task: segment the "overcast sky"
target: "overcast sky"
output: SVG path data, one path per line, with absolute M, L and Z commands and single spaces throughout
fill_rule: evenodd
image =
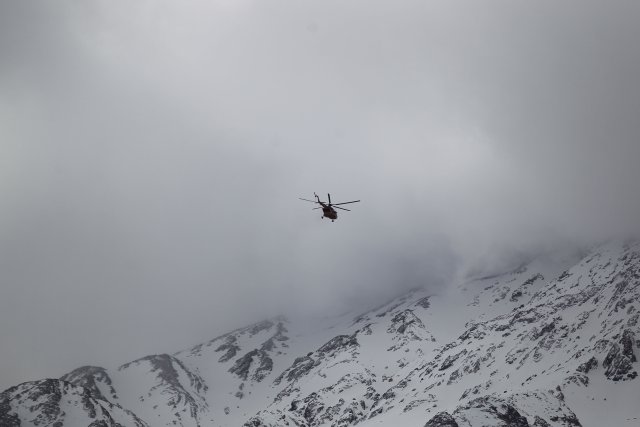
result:
M 469 268 L 501 268 L 520 256 L 567 241 L 575 244 L 633 231 L 640 214 L 640 3 L 633 1 L 303 1 L 161 1 L 3 1 L 0 10 L 0 390 L 23 381 L 58 376 L 85 363 L 113 367 L 150 353 L 174 352 L 293 305 L 303 309 L 332 310 L 416 286 L 428 286 L 437 292 Z M 332 224 L 297 197 L 312 198 L 314 191 L 338 201 L 362 199 Z

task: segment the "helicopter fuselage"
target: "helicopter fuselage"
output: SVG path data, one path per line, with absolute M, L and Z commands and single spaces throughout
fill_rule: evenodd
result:
M 337 212 L 331 207 L 323 204 L 322 208 L 323 212 L 323 216 L 333 220 L 337 219 Z

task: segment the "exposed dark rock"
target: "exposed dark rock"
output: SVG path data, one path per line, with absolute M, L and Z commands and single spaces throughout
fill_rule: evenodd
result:
M 20 419 L 16 413 L 11 413 L 10 397 L 8 393 L 4 393 L 0 394 L 0 426 L 9 427 L 20 427 L 21 424 Z
M 445 370 L 452 366 L 460 357 L 466 355 L 468 350 L 464 349 L 463 350 L 459 352 L 454 355 L 449 355 L 442 364 L 439 369 L 441 371 Z
M 262 344 L 261 349 L 265 351 L 272 351 L 276 347 L 277 343 L 281 343 L 282 346 L 287 347 L 287 344 L 284 344 L 284 342 L 290 339 L 284 334 L 288 331 L 287 330 L 283 323 L 279 322 L 277 325 L 277 328 L 275 334 Z
M 119 370 L 125 369 L 134 364 L 139 364 L 146 361 L 152 367 L 151 371 L 157 373 L 158 377 L 161 381 L 177 390 L 185 390 L 179 380 L 178 368 L 186 375 L 190 382 L 190 386 L 194 387 L 196 391 L 207 391 L 208 388 L 203 379 L 188 369 L 180 359 L 166 354 L 148 356 L 126 364 L 120 367 Z
M 465 341 L 471 339 L 482 339 L 487 334 L 484 330 L 486 326 L 479 324 L 475 323 L 470 325 L 464 333 L 459 336 L 460 341 Z
M 395 392 L 391 389 L 389 390 L 387 390 L 384 394 L 383 392 L 382 399 L 386 400 L 394 398 L 396 396 Z
M 299 357 L 295 359 L 291 367 L 289 368 L 275 379 L 274 383 L 278 385 L 286 375 L 287 382 L 295 381 L 308 373 L 316 364 L 316 360 L 309 356 L 305 356 L 303 357 Z
M 529 425 L 527 419 L 523 416 L 512 406 L 508 404 L 504 404 L 499 408 L 491 407 L 491 409 L 495 411 L 496 416 L 501 420 L 505 422 L 507 427 L 528 427 Z
M 572 274 L 567 271 L 564 271 L 558 278 L 557 280 L 560 282 L 565 280 L 571 276 Z
M 637 361 L 636 357 L 633 351 L 634 344 L 635 340 L 635 336 L 633 332 L 627 329 L 623 333 L 623 335 L 620 342 L 623 348 L 622 351 L 622 355 L 628 358 L 632 363 Z
M 538 332 L 538 330 L 534 328 L 534 332 L 532 334 L 532 340 L 536 340 L 540 338 L 542 336 L 546 334 L 547 334 L 555 329 L 555 324 L 554 322 L 550 322 L 542 327 Z
M 533 427 L 551 427 L 551 426 L 547 421 L 540 417 L 536 415 L 534 418 L 534 422 Z
M 80 386 L 88 390 L 94 398 L 105 400 L 116 398 L 116 392 L 112 385 L 112 381 L 104 368 L 92 366 L 83 366 L 85 367 L 78 368 L 67 374 L 61 377 L 61 380 L 69 382 L 75 385 Z M 110 395 L 108 397 L 104 396 L 100 390 L 98 383 L 103 383 L 109 390 Z
M 465 405 L 459 407 L 454 413 L 469 410 L 480 410 L 492 416 L 496 419 L 495 427 L 529 427 L 527 419 L 519 413 L 515 407 L 501 399 L 490 396 L 485 396 L 474 399 Z
M 258 349 L 254 349 L 236 360 L 234 364 L 229 370 L 229 372 L 233 373 L 243 380 L 247 380 L 251 368 L 254 363 L 254 359 L 257 359 L 258 365 L 251 379 L 252 379 L 258 382 L 262 381 L 273 369 L 273 360 L 271 359 L 266 351 Z
M 357 404 L 352 404 L 344 410 L 341 417 L 337 420 L 336 426 L 347 426 L 355 424 L 359 419 L 363 418 L 363 412 L 358 409 Z
M 569 426 L 582 427 L 582 425 L 574 414 L 569 414 L 571 415 L 556 416 L 552 416 L 551 415 L 550 420 L 554 422 L 554 423 L 559 422 L 563 425 Z
M 534 283 L 538 280 L 544 280 L 544 276 L 542 274 L 538 273 L 525 281 L 520 287 L 527 287 Z
M 603 362 L 603 366 L 606 369 L 605 374 L 608 378 L 614 381 L 618 381 L 635 378 L 633 371 L 633 363 L 637 361 L 633 349 L 635 340 L 633 332 L 629 330 L 625 330 L 620 341 L 620 345 L 612 343 L 609 351 Z
M 346 349 L 352 346 L 356 347 L 359 346 L 356 336 L 355 335 L 339 335 L 333 338 L 318 349 L 318 353 L 328 354 L 333 353 L 340 350 Z
M 458 423 L 455 420 L 448 412 L 440 412 L 433 417 L 426 423 L 424 427 L 459 427 Z
M 248 331 L 250 335 L 251 336 L 255 335 L 264 330 L 267 330 L 274 326 L 274 323 L 270 320 L 264 320 L 266 321 L 259 322 L 253 325 L 248 328 Z
M 151 372 L 157 374 L 158 384 L 164 388 L 164 393 L 169 396 L 167 402 L 169 406 L 176 408 L 180 405 L 184 405 L 189 409 L 190 415 L 197 420 L 201 407 L 207 405 L 196 398 L 199 397 L 191 394 L 180 381 L 180 374 L 183 374 L 189 381 L 188 386 L 193 388 L 195 392 L 206 392 L 208 388 L 203 379 L 198 375 L 190 371 L 180 359 L 166 354 L 148 356 L 126 364 L 121 366 L 119 370 L 127 369 L 133 365 L 148 364 L 151 368 Z
M 588 386 L 589 384 L 589 378 L 586 374 L 580 373 L 572 375 L 571 375 L 567 377 L 564 381 L 564 384 L 570 384 L 572 383 L 581 386 Z
M 216 348 L 215 351 L 218 352 L 225 351 L 225 353 L 219 358 L 219 362 L 225 362 L 236 356 L 236 355 L 240 348 L 236 343 L 237 339 L 234 335 L 227 335 L 225 343 Z
M 428 309 L 430 306 L 430 300 L 431 296 L 428 296 L 421 299 L 416 302 L 416 305 L 421 307 L 425 309 Z
M 598 361 L 595 357 L 591 357 L 589 360 L 579 365 L 577 369 L 578 372 L 587 373 L 593 369 L 598 367 Z
M 459 378 L 461 377 L 461 375 L 458 368 L 451 373 L 447 383 L 449 385 L 453 383 Z
M 105 400 L 95 398 L 90 390 L 63 380 L 51 379 L 24 383 L 6 390 L 0 394 L 0 426 L 14 427 L 22 426 L 18 413 L 31 413 L 30 422 L 34 425 L 43 425 L 61 427 L 67 424 L 65 411 L 74 409 L 65 402 L 69 400 L 78 402 L 82 405 L 75 408 L 82 412 L 93 421 L 89 425 L 96 426 L 116 427 L 121 426 L 114 421 L 112 412 L 117 411 L 122 416 L 128 417 L 128 423 L 133 427 L 149 427 L 142 420 L 119 406 Z
M 253 417 L 243 424 L 243 427 L 258 427 L 267 426 L 263 422 L 259 417 Z

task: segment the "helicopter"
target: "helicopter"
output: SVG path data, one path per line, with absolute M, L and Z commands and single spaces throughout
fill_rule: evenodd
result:
M 328 202 L 323 202 L 320 200 L 318 195 L 314 191 L 314 194 L 316 201 L 300 198 L 298 199 L 321 205 L 321 206 L 312 209 L 322 209 L 324 215 L 320 218 L 328 217 L 333 223 L 338 217 L 336 210 L 334 208 L 343 210 L 350 211 L 349 209 L 343 208 L 337 205 L 341 205 L 353 203 L 360 202 L 360 200 L 346 202 L 336 203 L 335 204 L 331 202 L 331 198 L 328 192 Z

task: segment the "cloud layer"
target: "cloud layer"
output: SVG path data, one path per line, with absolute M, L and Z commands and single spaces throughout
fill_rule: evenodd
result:
M 115 365 L 148 353 L 176 350 L 294 304 L 301 310 L 337 308 L 415 286 L 430 286 L 437 292 L 462 270 L 500 268 L 526 253 L 567 241 L 578 243 L 636 231 L 639 217 L 640 93 L 639 6 L 631 2 L 482 2 L 272 1 L 59 2 L 55 6 L 26 1 L 3 4 L 0 16 L 0 196 L 4 202 L 0 222 L 0 266 L 3 296 L 0 300 L 1 388 L 42 376 L 57 376 L 83 363 Z M 339 200 L 363 199 L 331 225 L 297 197 L 310 198 L 314 191 Z

